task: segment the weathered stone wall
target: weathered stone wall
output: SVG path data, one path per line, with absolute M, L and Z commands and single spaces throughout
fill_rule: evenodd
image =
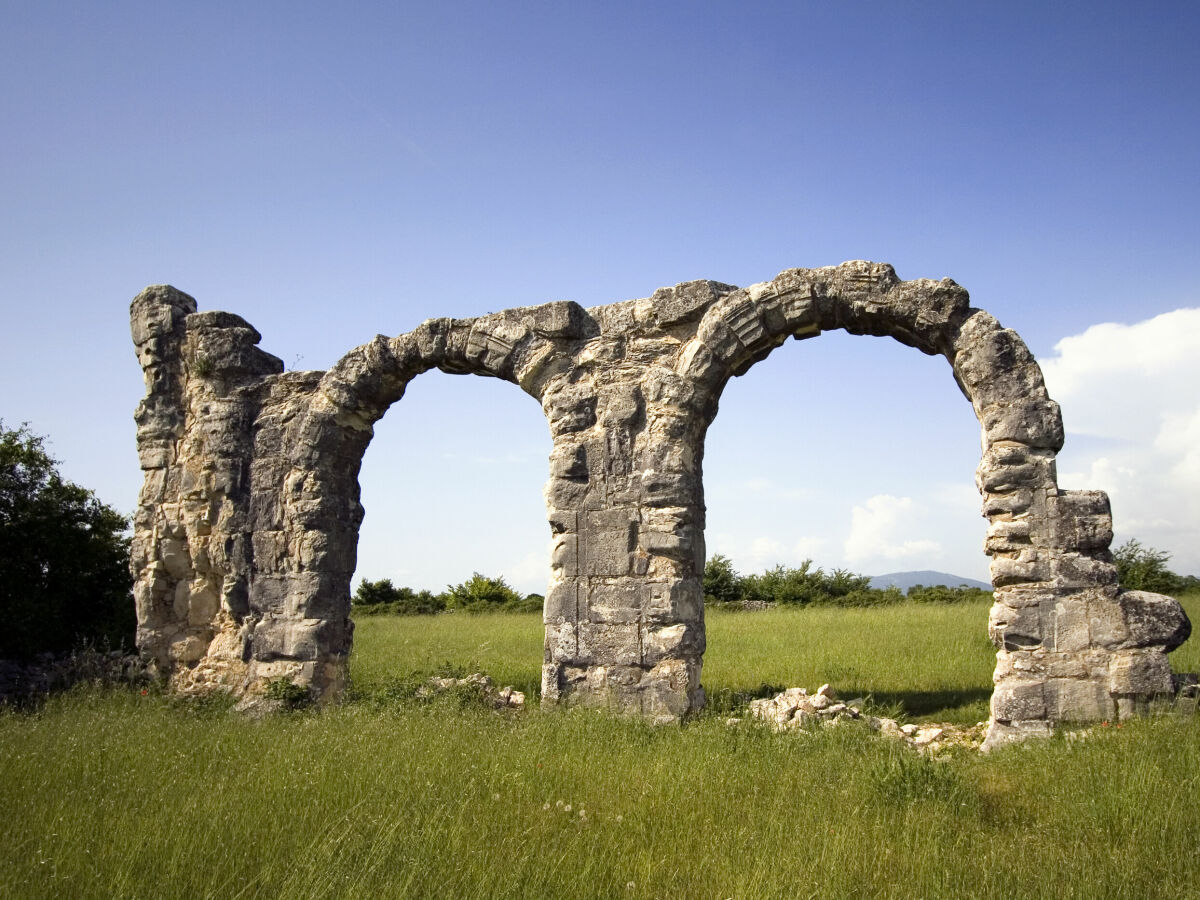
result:
M 348 601 L 362 511 L 357 476 L 374 424 L 416 376 L 432 368 L 506 379 L 541 402 L 553 439 L 546 499 L 553 546 L 546 604 L 543 701 L 614 704 L 656 720 L 672 720 L 702 706 L 704 515 L 702 469 L 704 438 L 724 386 L 789 338 L 806 339 L 831 329 L 885 336 L 946 359 L 981 423 L 983 451 L 978 476 L 996 596 L 988 630 L 998 649 L 990 742 L 1047 730 L 1056 721 L 1104 719 L 1131 713 L 1171 687 L 1166 652 L 1186 638 L 1191 626 L 1173 598 L 1119 589 L 1108 549 L 1112 534 L 1108 500 L 1102 492 L 1058 490 L 1054 458 L 1064 439 L 1058 407 L 1048 396 L 1037 364 L 1017 335 L 969 304 L 967 292 L 950 280 L 901 282 L 887 265 L 853 262 L 822 269 L 788 270 L 772 281 L 742 289 L 703 280 L 657 291 L 652 297 L 588 309 L 563 301 L 464 320 L 434 319 L 403 336 L 376 339 L 352 351 L 328 372 L 283 373 L 279 360 L 257 349 L 258 333 L 235 315 L 196 312 L 194 300 L 169 287 L 148 288 L 132 303 L 133 335 L 146 376 L 147 396 L 137 411 L 139 450 L 146 477 L 135 528 L 139 645 L 182 690 L 221 688 L 253 695 L 271 678 L 287 676 L 329 699 L 343 688 L 352 631 Z

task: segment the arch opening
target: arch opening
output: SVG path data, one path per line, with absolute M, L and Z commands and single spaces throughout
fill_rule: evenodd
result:
M 537 402 L 500 380 L 461 377 L 431 370 L 409 382 L 403 397 L 378 420 L 359 475 L 364 510 L 352 587 L 386 578 L 396 587 L 438 595 L 478 574 L 501 579 L 521 595 L 545 594 L 549 560 L 549 534 L 541 492 L 550 440 Z M 349 665 L 357 690 L 370 690 L 396 674 L 435 668 L 455 657 L 441 648 L 455 646 L 445 623 L 424 619 L 426 631 L 446 635 L 432 657 L 403 657 L 413 648 L 399 644 L 399 635 L 408 633 L 416 621 L 371 615 L 373 609 L 354 604 L 349 608 L 356 632 Z M 517 649 L 495 648 L 504 671 L 481 670 L 532 696 L 540 676 L 540 646 L 522 646 L 529 656 L 520 660 L 520 682 L 513 682 Z M 477 633 L 478 621 L 457 616 L 459 633 Z
M 974 479 L 979 436 L 973 412 L 948 377 L 945 360 L 914 353 L 897 342 L 834 331 L 798 343 L 787 341 L 723 387 L 719 408 L 704 437 L 703 472 L 707 554 L 728 557 L 743 578 L 780 566 L 793 570 L 810 560 L 811 568 L 870 576 L 913 570 L 937 570 L 964 579 L 987 581 L 987 560 L 979 551 L 986 528 Z M 901 602 L 893 609 L 862 607 L 891 601 L 859 590 L 848 600 L 819 600 L 813 605 L 778 604 L 767 616 L 714 607 L 706 593 L 706 645 L 703 680 L 710 702 L 727 705 L 739 697 L 830 683 L 844 699 L 870 695 L 883 706 L 901 705 L 911 715 L 941 714 L 959 724 L 985 719 L 995 652 L 986 636 L 988 606 L 982 602 L 940 609 Z M 759 578 L 745 584 L 753 608 L 768 588 Z M 909 418 L 924 423 L 919 438 L 899 444 L 893 436 L 911 431 Z M 948 666 L 941 684 L 935 674 L 951 653 L 965 662 Z M 750 633 L 762 644 L 758 651 L 748 643 Z

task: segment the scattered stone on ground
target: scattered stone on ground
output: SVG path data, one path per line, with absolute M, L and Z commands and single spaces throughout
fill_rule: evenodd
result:
M 960 747 L 975 750 L 982 744 L 987 728 L 986 721 L 966 727 L 952 724 L 901 724 L 893 718 L 863 715 L 861 708 L 863 701 L 857 698 L 842 703 L 829 684 L 823 684 L 811 696 L 804 688 L 792 687 L 772 697 L 753 700 L 749 706 L 751 716 L 767 723 L 777 730 L 796 729 L 814 725 L 834 725 L 849 721 L 861 721 L 868 727 L 886 736 L 901 740 L 913 748 L 935 755 L 952 747 Z M 737 724 L 740 719 L 728 719 L 728 724 Z
M 426 684 L 417 690 L 416 697 L 429 697 L 458 688 L 473 688 L 479 690 L 484 699 L 497 709 L 523 709 L 525 705 L 525 694 L 509 686 L 496 689 L 491 678 L 483 673 L 475 672 L 463 678 L 433 676 Z

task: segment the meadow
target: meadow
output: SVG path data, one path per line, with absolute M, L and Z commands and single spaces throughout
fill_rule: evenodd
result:
M 0 712 L 0 895 L 7 897 L 608 897 L 1200 897 L 1194 863 L 1200 848 L 1200 717 L 1163 715 L 994 752 L 931 760 L 852 725 L 789 735 L 724 721 L 747 698 L 774 687 L 832 682 L 841 692 L 910 718 L 970 723 L 985 716 L 993 660 L 983 604 L 903 605 L 875 609 L 794 609 L 752 613 L 710 612 L 704 675 L 713 709 L 680 726 L 656 728 L 589 709 L 496 713 L 455 694 L 429 702 L 412 698 L 411 685 L 435 672 L 481 670 L 534 696 L 542 654 L 538 616 L 497 614 L 365 618 L 357 623 L 353 698 L 337 706 L 251 721 L 232 715 L 225 702 L 184 702 L 155 691 L 85 688 L 51 698 L 39 710 Z M 1171 657 L 1176 671 L 1200 671 L 1200 642 L 1193 638 Z M 1193 621 L 1200 615 L 1200 593 L 1184 598 Z

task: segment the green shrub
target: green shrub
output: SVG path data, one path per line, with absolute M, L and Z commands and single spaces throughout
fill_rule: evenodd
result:
M 518 610 L 526 599 L 507 584 L 503 577 L 491 578 L 475 572 L 470 579 L 457 585 L 449 585 L 444 596 L 447 609 L 461 609 L 473 612 L 501 609 L 510 610 Z
M 310 691 L 305 687 L 294 683 L 290 677 L 281 677 L 268 681 L 266 688 L 265 695 L 268 700 L 281 701 L 288 709 L 298 709 L 307 706 L 311 701 Z
M 392 614 L 405 615 L 428 614 L 439 612 L 445 609 L 446 603 L 443 595 L 436 595 L 427 590 L 415 591 L 411 588 L 394 586 L 390 579 L 371 581 L 364 579 L 359 585 L 351 600 L 356 614 Z
M 849 605 L 861 605 L 866 592 L 870 592 L 869 577 L 855 574 L 843 569 L 835 569 L 828 574 L 820 568 L 813 568 L 812 560 L 805 560 L 799 567 L 791 569 L 780 564 L 759 575 L 750 575 L 741 579 L 742 600 L 786 605 L 835 604 L 852 593 L 856 597 Z
M 1142 590 L 1168 594 L 1180 593 L 1188 587 L 1188 581 L 1168 569 L 1166 564 L 1170 557 L 1170 553 L 1143 546 L 1137 539 L 1129 539 L 1112 553 L 1121 587 L 1133 590 Z
M 724 555 L 718 554 L 710 558 L 705 565 L 703 575 L 703 589 L 707 603 L 733 603 L 741 600 L 742 588 L 742 578 L 733 567 L 731 560 Z
M 56 463 L 45 451 L 43 438 L 32 433 L 26 425 L 13 431 L 0 424 L 0 610 L 5 626 L 0 632 L 0 658 L 23 659 L 44 652 L 64 652 L 89 642 L 99 646 L 132 646 L 135 625 L 127 518 L 100 501 L 92 491 L 62 479 Z

